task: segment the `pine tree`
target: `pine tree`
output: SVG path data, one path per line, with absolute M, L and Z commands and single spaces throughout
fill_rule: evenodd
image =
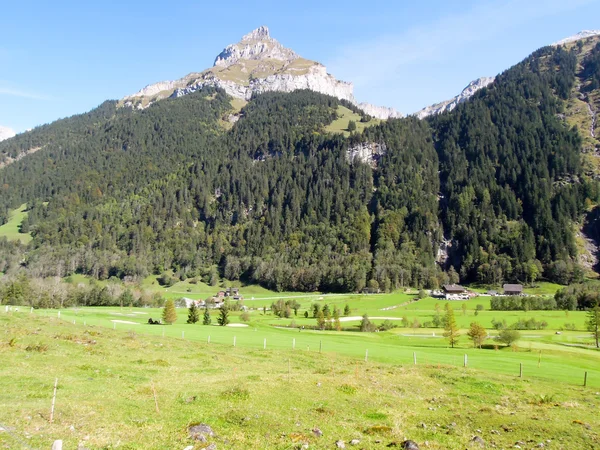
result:
M 351 132 L 356 131 L 357 128 L 356 123 L 355 121 L 351 120 L 349 120 L 347 128 L 348 131 Z
M 228 316 L 229 312 L 228 308 L 224 305 L 220 307 L 220 314 L 218 318 L 218 324 L 221 326 L 225 326 L 229 324 L 229 318 Z
M 596 347 L 600 349 L 600 306 L 596 304 L 595 306 L 588 311 L 586 324 L 587 328 L 592 334 L 592 335 L 595 340 Z
M 205 307 L 203 317 L 203 325 L 210 325 L 211 323 L 211 317 L 209 311 L 207 307 Z
M 351 314 L 351 310 L 349 305 L 347 303 L 344 308 L 344 316 L 349 316 Z
M 483 342 L 487 336 L 487 332 L 485 331 L 484 327 L 477 322 L 471 322 L 469 330 L 466 335 L 473 341 L 474 348 L 475 347 L 481 348 Z
M 369 319 L 367 314 L 365 313 L 362 318 L 360 326 L 360 331 L 363 332 L 369 332 L 373 331 L 374 327 L 370 320 Z
M 198 322 L 199 320 L 199 311 L 195 302 L 192 302 L 189 308 L 188 309 L 188 316 L 187 323 L 190 324 L 194 324 Z
M 445 324 L 445 331 L 443 335 L 448 339 L 448 341 L 452 348 L 457 344 L 460 336 L 459 330 L 456 321 L 453 310 L 450 303 L 446 303 L 445 307 L 446 311 L 444 320 Z
M 173 324 L 177 319 L 177 313 L 175 307 L 174 301 L 172 299 L 168 299 L 165 303 L 165 305 L 163 309 L 162 316 L 163 321 L 167 324 Z

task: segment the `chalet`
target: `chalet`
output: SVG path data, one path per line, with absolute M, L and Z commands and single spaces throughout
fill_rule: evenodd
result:
M 230 297 L 240 296 L 239 295 L 239 288 L 236 288 L 230 287 L 225 290 L 225 296 Z
M 183 296 L 182 301 L 185 302 L 185 307 L 189 308 L 192 304 L 196 304 L 197 307 L 201 308 L 205 307 L 206 304 L 204 300 L 196 300 L 184 297 Z
M 523 295 L 523 286 L 520 284 L 505 284 L 503 285 L 504 295 Z
M 216 298 L 220 298 L 221 299 L 225 297 L 226 296 L 226 292 L 224 291 L 219 291 L 215 296 Z
M 464 287 L 454 284 L 449 285 L 444 285 L 443 290 L 446 300 L 461 300 L 468 299 L 468 295 L 467 291 Z

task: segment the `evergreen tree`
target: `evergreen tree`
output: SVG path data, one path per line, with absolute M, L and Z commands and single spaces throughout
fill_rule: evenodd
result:
M 199 310 L 195 302 L 192 302 L 189 307 L 188 310 L 188 316 L 187 323 L 190 324 L 194 324 L 198 322 L 200 318 L 200 315 Z
M 313 318 L 317 318 L 318 314 L 321 310 L 321 308 L 319 304 L 315 303 L 314 305 L 313 303 L 312 310 Z
M 487 333 L 483 326 L 476 322 L 472 322 L 468 331 L 467 335 L 473 342 L 474 347 L 481 348 L 483 341 L 487 338 Z
M 365 313 L 362 318 L 360 326 L 360 331 L 363 332 L 371 332 L 373 331 L 375 327 L 369 319 L 368 315 Z
M 352 132 L 356 131 L 357 127 L 356 122 L 352 120 L 349 120 L 347 128 L 347 131 Z
M 229 324 L 229 309 L 224 305 L 223 304 L 220 308 L 218 320 L 218 324 L 221 326 L 225 326 Z
M 446 303 L 445 307 L 444 326 L 445 331 L 443 335 L 448 341 L 452 348 L 457 344 L 460 336 L 459 330 L 456 321 L 454 314 L 454 311 L 451 306 L 450 303 Z
M 344 316 L 349 316 L 351 313 L 351 309 L 349 305 L 350 304 L 346 304 L 344 308 Z
M 170 325 L 174 323 L 177 319 L 177 314 L 174 303 L 173 299 L 168 299 L 165 303 L 163 310 L 162 315 L 163 322 Z
M 208 309 L 208 307 L 205 307 L 203 315 L 203 325 L 210 325 L 211 323 L 211 318 L 210 313 Z
M 596 348 L 600 348 L 600 306 L 597 304 L 587 312 L 587 317 L 586 324 L 588 331 L 590 331 L 595 341 Z

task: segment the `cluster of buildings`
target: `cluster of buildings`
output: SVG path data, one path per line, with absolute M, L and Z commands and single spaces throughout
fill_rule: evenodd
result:
M 468 291 L 465 287 L 455 284 L 443 285 L 443 290 L 433 294 L 434 296 L 443 297 L 447 300 L 467 300 L 472 297 L 477 296 L 478 294 Z M 518 295 L 523 295 L 523 286 L 520 284 L 503 284 L 503 293 L 501 294 L 495 291 L 488 291 L 488 295 L 496 296 L 497 295 L 513 296 Z
M 201 308 L 205 308 L 205 307 L 217 309 L 222 306 L 226 299 L 239 300 L 243 300 L 243 296 L 239 293 L 239 288 L 230 287 L 223 290 L 218 291 L 215 295 L 205 300 L 196 300 L 187 298 L 183 298 L 186 304 L 186 307 L 190 307 L 192 303 L 195 303 L 197 307 Z

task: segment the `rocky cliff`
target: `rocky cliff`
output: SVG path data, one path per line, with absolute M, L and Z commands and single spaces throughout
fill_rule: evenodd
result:
M 170 97 L 178 97 L 192 93 L 206 86 L 210 86 L 222 88 L 233 97 L 249 100 L 253 94 L 274 91 L 290 92 L 300 89 L 307 89 L 346 100 L 356 105 L 371 116 L 383 119 L 403 116 L 393 108 L 379 107 L 366 103 L 358 104 L 354 97 L 352 83 L 341 81 L 327 73 L 326 67 L 317 62 L 304 59 L 272 38 L 267 27 L 262 26 L 243 37 L 240 42 L 227 46 L 215 59 L 214 66 L 199 73 L 191 73 L 179 80 L 159 82 L 148 86 L 138 92 L 123 99 L 122 105 L 142 109 L 156 101 Z
M 16 134 L 13 130 L 7 127 L 0 126 L 0 141 L 1 141 L 14 137 Z
M 431 115 L 439 114 L 446 111 L 451 111 L 459 104 L 467 100 L 479 90 L 487 86 L 493 82 L 495 78 L 493 77 L 482 77 L 469 83 L 460 94 L 448 100 L 426 107 L 414 114 L 416 116 L 421 119 Z

